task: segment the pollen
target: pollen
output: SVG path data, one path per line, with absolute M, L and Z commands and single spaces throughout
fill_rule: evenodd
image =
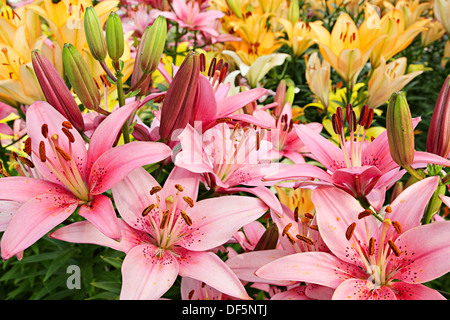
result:
M 395 229 L 399 235 L 402 231 L 402 227 L 401 224 L 397 221 L 392 221 L 392 224 Z
M 191 226 L 192 224 L 192 219 L 183 211 L 180 212 L 180 213 L 182 217 L 188 226 Z
M 387 206 L 385 210 L 385 212 L 390 213 L 392 213 L 392 208 L 389 206 Z
M 180 192 L 183 192 L 184 189 L 183 188 L 180 184 L 175 184 L 175 188 Z
M 41 132 L 44 138 L 47 138 L 48 136 L 48 126 L 47 124 L 43 124 L 41 128 Z
M 187 196 L 183 196 L 183 199 L 189 206 L 190 207 L 192 208 L 194 206 L 194 202 L 191 198 Z
M 392 240 L 388 240 L 388 244 L 390 248 L 391 248 L 395 255 L 395 256 L 399 257 L 401 255 L 401 251 L 400 250 L 395 244 Z
M 295 222 L 298 222 L 298 216 L 299 218 L 298 213 L 299 209 L 297 206 L 294 210 L 294 218 Z
M 55 146 L 56 151 L 62 156 L 64 160 L 69 161 L 71 160 L 70 156 L 60 147 L 59 146 Z
M 154 186 L 150 191 L 150 195 L 153 195 L 160 191 L 162 188 L 159 186 Z
M 282 236 L 286 235 L 286 234 L 291 227 L 292 225 L 292 223 L 288 223 L 283 229 L 282 234 Z
M 31 147 L 31 143 L 32 141 L 30 137 L 29 137 L 25 140 L 24 147 L 23 151 L 30 156 L 31 156 L 31 149 L 32 151 Z
M 299 234 L 297 234 L 296 237 L 300 240 L 310 245 L 314 245 L 314 241 L 310 238 L 303 236 Z
M 64 127 L 63 126 L 62 131 L 66 136 L 71 143 L 75 142 L 75 138 L 73 134 L 70 132 L 68 128 Z
M 313 215 L 307 212 L 304 214 L 306 218 L 311 219 L 315 218 L 314 217 Z
M 160 227 L 160 229 L 164 229 L 167 224 L 170 211 L 168 210 L 166 210 L 161 220 Z
M 18 156 L 18 158 L 22 163 L 31 168 L 34 168 L 35 166 L 32 161 L 24 157 L 20 156 Z
M 145 208 L 144 209 L 142 212 L 142 215 L 143 217 L 148 215 L 148 213 L 150 213 L 156 206 L 155 204 L 151 204 Z
M 73 128 L 72 124 L 68 121 L 63 121 L 62 125 L 64 128 L 71 129 Z
M 356 223 L 355 222 L 350 225 L 349 226 L 346 231 L 345 235 L 347 240 L 349 241 L 351 238 L 355 229 L 356 225 Z
M 372 215 L 372 211 L 368 209 L 367 209 L 363 211 L 358 214 L 358 218 L 359 220 L 371 215 Z
M 370 256 L 374 255 L 375 251 L 375 240 L 372 236 L 369 241 L 368 253 L 369 255 Z
M 42 162 L 46 162 L 46 156 L 45 145 L 44 141 L 41 141 L 39 144 L 39 157 L 41 161 Z

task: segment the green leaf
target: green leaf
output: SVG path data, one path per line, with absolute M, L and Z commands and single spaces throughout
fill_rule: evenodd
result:
M 43 281 L 45 282 L 50 277 L 62 266 L 67 262 L 67 260 L 71 258 L 76 252 L 76 248 L 72 248 L 59 253 L 57 257 L 50 265 L 48 268 Z

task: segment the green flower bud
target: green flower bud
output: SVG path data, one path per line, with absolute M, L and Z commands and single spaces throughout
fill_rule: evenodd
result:
M 291 0 L 290 3 L 288 10 L 288 20 L 293 24 L 294 24 L 299 20 L 300 12 L 299 7 L 298 0 Z
M 286 104 L 287 102 L 292 106 L 294 101 L 295 93 L 295 87 L 291 85 L 288 85 L 286 92 L 285 101 Z
M 412 119 L 408 103 L 403 92 L 396 92 L 398 93 L 393 93 L 389 102 L 386 115 L 386 126 L 390 153 L 394 161 L 399 165 L 405 168 L 409 168 L 413 162 L 414 158 L 414 133 Z
M 118 61 L 122 56 L 124 52 L 124 36 L 122 23 L 119 16 L 115 13 L 111 12 L 106 22 L 105 28 L 106 42 L 107 50 L 110 58 L 114 61 Z
M 92 75 L 90 72 L 86 63 L 80 54 L 72 44 L 65 44 L 62 52 L 64 71 L 74 91 L 84 107 L 91 110 L 95 110 L 99 107 L 101 100 L 99 89 L 95 83 Z
M 84 27 L 86 39 L 91 53 L 94 58 L 99 61 L 102 61 L 106 58 L 107 52 L 106 44 L 101 23 L 97 14 L 93 7 L 87 7 L 84 18 Z
M 142 49 L 141 54 L 141 69 L 144 74 L 150 74 L 154 72 L 158 66 L 163 52 L 167 36 L 167 25 L 166 18 L 162 16 L 158 16 L 152 25 L 147 27 L 145 30 L 141 40 Z
M 241 2 L 237 0 L 226 0 L 228 6 L 239 19 L 241 19 L 243 18 L 241 6 Z

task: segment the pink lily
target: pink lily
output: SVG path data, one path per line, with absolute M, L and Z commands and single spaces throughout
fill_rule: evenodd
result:
M 265 279 L 303 281 L 319 284 L 335 289 L 333 299 L 341 300 L 346 299 L 392 300 L 401 299 L 445 299 L 440 293 L 422 284 L 439 277 L 450 271 L 450 261 L 447 257 L 450 253 L 450 222 L 435 222 L 425 225 L 420 225 L 424 210 L 439 181 L 439 177 L 429 177 L 412 185 L 403 191 L 386 209 L 384 220 L 381 224 L 365 210 L 356 199 L 344 191 L 334 187 L 322 187 L 314 190 L 312 197 L 316 208 L 318 226 L 324 241 L 332 253 L 318 252 L 301 253 L 287 256 L 265 265 L 255 273 Z
M 267 135 L 267 140 L 272 141 L 274 147 L 278 150 L 281 157 L 285 157 L 296 163 L 306 163 L 301 153 L 307 153 L 308 149 L 298 135 L 294 129 L 293 131 L 292 108 L 290 104 L 286 102 L 277 120 L 271 114 L 262 109 L 258 109 L 253 112 L 253 116 L 262 121 L 270 130 Z M 310 123 L 305 125 L 319 134 L 322 130 L 323 126 L 319 123 Z
M 279 156 L 273 154 L 273 147 L 269 141 L 262 139 L 265 131 L 248 127 L 241 129 L 237 126 L 232 129 L 225 123 L 220 123 L 201 134 L 189 124 L 178 137 L 180 142 L 181 148 L 174 161 L 176 165 L 201 175 L 204 183 L 210 190 L 220 194 L 227 194 L 241 192 L 248 192 L 257 196 L 277 212 L 282 211 L 279 201 L 271 191 L 261 183 L 261 178 L 282 164 L 271 161 Z
M 223 17 L 224 13 L 217 10 L 203 10 L 199 5 L 198 1 L 180 0 L 172 0 L 172 8 L 173 12 L 169 11 L 163 11 L 156 9 L 150 10 L 150 16 L 156 18 L 159 14 L 170 20 L 174 21 L 181 27 L 193 31 L 199 31 L 211 36 L 219 36 L 219 34 L 214 27 L 215 21 Z
M 171 155 L 171 149 L 164 144 L 152 142 L 134 142 L 112 148 L 124 122 L 140 104 L 138 102 L 127 105 L 111 114 L 97 128 L 90 141 L 88 151 L 83 139 L 76 130 L 71 130 L 71 125 L 65 118 L 46 102 L 36 102 L 27 110 L 27 131 L 30 138 L 26 151 L 29 155 L 28 161 L 23 162 L 30 164 L 31 176 L 15 176 L 0 179 L 0 200 L 16 201 L 22 203 L 8 225 L 1 241 L 1 251 L 3 259 L 7 259 L 24 250 L 70 216 L 79 207 L 79 214 L 91 222 L 107 235 L 115 239 L 120 238 L 120 230 L 116 220 L 116 215 L 110 198 L 102 194 L 109 189 L 136 167 L 161 161 Z
M 249 298 L 240 281 L 219 257 L 209 250 L 226 243 L 240 227 L 260 217 L 267 210 L 267 206 L 256 197 L 231 196 L 206 199 L 196 202 L 200 176 L 175 166 L 162 188 L 144 168 L 137 168 L 111 189 L 119 212 L 124 221 L 121 225 L 122 237 L 120 243 L 111 240 L 87 223 L 75 223 L 57 230 L 51 236 L 56 239 L 74 242 L 91 243 L 110 246 L 127 253 L 122 266 L 122 284 L 121 299 L 158 299 L 171 287 L 178 275 L 199 280 L 228 295 L 242 299 Z
M 180 288 L 181 294 L 181 299 L 184 300 L 236 300 L 236 298 L 223 293 L 212 287 L 198 280 L 192 278 L 186 277 L 181 278 L 181 284 Z
M 360 200 L 369 202 L 376 210 L 380 209 L 385 199 L 385 192 L 404 175 L 405 170 L 401 170 L 400 166 L 394 162 L 390 154 L 386 130 L 371 142 L 365 139 L 366 131 L 371 122 L 359 121 L 356 131 L 356 136 L 352 133 L 350 140 L 345 142 L 345 138 L 341 137 L 341 146 L 339 147 L 305 125 L 294 125 L 295 130 L 300 138 L 311 152 L 313 157 L 324 166 L 326 170 L 310 164 L 297 164 L 284 168 L 273 174 L 263 177 L 267 181 L 299 180 L 294 183 L 294 187 L 315 187 L 321 185 L 333 185 L 342 189 Z M 428 152 L 415 151 L 413 167 L 425 167 L 429 163 L 438 164 L 446 167 L 450 166 L 449 160 Z M 420 119 L 416 118 L 412 121 L 416 126 Z M 317 181 L 312 181 L 315 177 Z

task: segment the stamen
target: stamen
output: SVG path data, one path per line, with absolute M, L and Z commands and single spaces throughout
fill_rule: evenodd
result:
M 304 216 L 310 219 L 313 219 L 315 217 L 313 215 L 307 212 L 303 214 L 305 215 Z
M 309 228 L 313 230 L 318 231 L 318 225 L 310 225 Z
M 166 210 L 161 220 L 160 227 L 160 229 L 164 229 L 167 223 L 170 211 L 171 210 Z
M 45 145 L 44 141 L 40 141 L 39 148 L 39 155 L 41 162 L 46 162 L 47 157 L 46 159 Z
M 350 225 L 349 226 L 346 231 L 345 235 L 347 240 L 349 241 L 351 238 L 355 229 L 356 225 L 356 223 L 355 222 Z
M 158 192 L 163 188 L 159 186 L 154 186 L 156 187 L 152 187 L 152 189 L 150 191 L 150 195 L 153 195 Z
M 294 210 L 294 218 L 295 222 L 298 222 L 298 213 L 299 209 L 297 206 Z
M 387 206 L 385 210 L 385 212 L 390 213 L 392 213 L 392 208 L 389 206 Z
M 297 234 L 296 237 L 300 240 L 305 242 L 310 245 L 314 245 L 314 241 L 311 239 L 307 237 L 303 236 L 299 234 Z
M 395 255 L 395 256 L 399 257 L 401 255 L 401 251 L 399 249 L 392 240 L 388 240 L 389 247 L 391 248 Z
M 402 233 L 402 228 L 401 224 L 397 221 L 392 221 L 392 224 L 395 229 L 399 235 L 400 234 Z
M 293 235 L 290 235 L 287 231 L 286 234 L 285 234 L 288 239 L 293 246 L 295 243 L 295 239 L 291 236 Z
M 44 138 L 47 138 L 48 136 L 48 126 L 47 124 L 43 124 L 41 128 L 41 132 Z
M 373 108 L 370 108 L 369 113 L 368 111 L 368 116 L 367 120 L 365 124 L 365 129 L 368 129 L 370 126 L 373 120 L 374 114 L 374 112 Z
M 215 71 L 216 62 L 216 58 L 214 57 L 211 62 L 209 67 L 208 74 L 209 77 L 213 75 Z
M 204 72 L 206 68 L 206 61 L 205 56 L 202 52 L 199 56 L 200 64 L 200 72 Z
M 188 295 L 188 299 L 191 300 L 195 292 L 195 290 L 191 290 Z
M 22 163 L 31 168 L 34 168 L 35 166 L 32 161 L 24 157 L 20 156 L 18 156 L 18 158 Z
M 182 217 L 188 226 L 191 226 L 192 224 L 192 220 L 185 212 L 181 210 L 180 213 Z
M 292 223 L 290 223 L 288 224 L 284 227 L 282 232 L 282 236 L 286 235 L 288 231 L 292 226 Z
M 222 123 L 231 122 L 232 119 L 230 118 L 219 118 L 221 119 L 216 119 L 216 123 Z
M 180 192 L 184 192 L 182 191 L 184 190 L 182 186 L 178 184 L 175 184 L 175 188 Z
M 148 215 L 148 213 L 150 213 L 156 206 L 156 204 L 151 204 L 145 208 L 144 209 L 142 213 L 143 218 L 144 217 Z
M 23 151 L 30 156 L 31 156 L 32 153 L 31 144 L 32 141 L 30 137 L 28 137 L 25 141 L 25 143 Z
M 56 151 L 62 156 L 64 160 L 69 161 L 71 160 L 70 156 L 60 147 L 59 146 L 55 146 Z
M 183 200 L 192 208 L 194 206 L 194 202 L 191 198 L 187 196 L 183 196 Z
M 65 134 L 68 139 L 70 143 L 74 143 L 75 142 L 75 138 L 74 136 L 67 128 L 63 127 L 62 130 L 64 134 Z
M 369 256 L 370 256 L 374 255 L 375 251 L 375 240 L 372 236 L 369 240 L 369 244 L 368 251 Z
M 360 220 L 368 216 L 371 216 L 373 212 L 371 210 L 367 209 L 358 214 L 358 219 Z

